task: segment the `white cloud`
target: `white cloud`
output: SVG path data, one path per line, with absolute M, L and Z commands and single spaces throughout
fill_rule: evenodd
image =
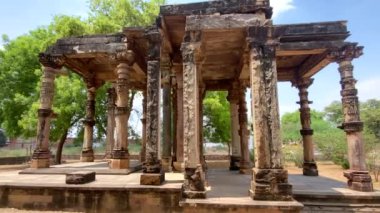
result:
M 293 9 L 295 8 L 293 0 L 271 0 L 271 5 L 273 8 L 273 18 L 275 18 L 280 14 Z
M 378 87 L 379 89 L 380 81 L 380 76 L 379 76 L 364 80 L 358 82 L 357 87 L 359 93 L 359 97 L 360 101 L 365 101 L 369 99 L 380 99 L 380 93 Z

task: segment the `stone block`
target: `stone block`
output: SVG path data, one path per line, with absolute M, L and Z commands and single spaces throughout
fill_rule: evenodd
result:
M 83 184 L 95 181 L 95 172 L 91 171 L 77 171 L 79 172 L 74 172 L 67 174 L 66 175 L 66 184 Z
M 161 159 L 161 163 L 162 167 L 165 172 L 172 172 L 172 158 L 170 157 L 166 157 L 168 158 L 163 158 Z
M 129 159 L 111 159 L 110 166 L 111 169 L 128 169 L 129 167 Z
M 173 162 L 173 166 L 175 170 L 179 172 L 183 172 L 185 171 L 185 167 L 184 162 L 180 162 L 177 161 Z
M 160 173 L 143 173 L 140 178 L 140 185 L 161 185 L 165 180 L 165 174 L 163 170 L 162 169 Z
M 37 169 L 40 168 L 49 168 L 50 164 L 50 159 L 32 159 L 31 162 L 31 166 L 29 167 Z

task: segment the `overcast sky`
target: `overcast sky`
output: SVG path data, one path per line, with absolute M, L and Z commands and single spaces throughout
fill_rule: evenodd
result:
M 358 42 L 365 47 L 364 52 L 364 56 L 354 61 L 355 68 L 354 74 L 358 82 L 359 95 L 361 102 L 371 98 L 376 98 L 380 99 L 379 87 L 380 83 L 380 75 L 377 64 L 380 48 L 378 38 L 380 35 L 379 13 L 380 9 L 380 0 L 368 0 L 364 1 L 352 0 L 272 0 L 271 4 L 274 8 L 274 24 L 314 22 L 342 20 L 347 20 L 349 29 L 352 35 L 348 40 Z M 0 34 L 7 34 L 11 39 L 28 32 L 39 26 L 48 25 L 54 15 L 59 14 L 74 15 L 86 17 L 88 0 L 2 0 L 0 6 Z M 314 83 L 310 88 L 310 93 L 309 97 L 314 103 L 312 107 L 318 110 L 323 110 L 323 108 L 334 100 L 340 100 L 340 92 L 339 75 L 336 64 L 332 64 L 316 75 Z M 290 83 L 279 83 L 279 87 L 280 107 L 281 113 L 293 111 L 297 110 L 298 92 L 295 88 L 291 88 Z M 189 0 L 170 0 L 169 3 L 198 2 Z

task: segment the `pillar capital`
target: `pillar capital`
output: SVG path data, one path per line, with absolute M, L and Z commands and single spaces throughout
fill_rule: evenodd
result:
M 61 69 L 63 66 L 65 61 L 63 56 L 53 56 L 49 54 L 41 53 L 39 55 L 39 60 L 41 64 L 45 67 L 48 67 L 54 69 Z
M 351 61 L 355 58 L 357 58 L 363 55 L 363 51 L 364 47 L 362 46 L 358 46 L 358 44 L 356 43 L 346 43 L 342 48 L 333 50 L 329 53 L 328 57 L 329 57 L 331 61 L 334 61 L 339 63 L 343 61 Z
M 299 79 L 298 79 L 294 81 L 292 81 L 292 86 L 293 86 L 299 89 L 307 89 L 313 84 L 314 80 L 313 78 L 301 78 Z

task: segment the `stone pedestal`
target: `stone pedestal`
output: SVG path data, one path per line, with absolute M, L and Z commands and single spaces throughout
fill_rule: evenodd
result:
M 195 168 L 186 168 L 185 171 L 185 181 L 182 187 L 183 194 L 183 198 L 196 199 L 202 199 L 206 198 L 205 180 L 205 176 L 203 171 L 202 170 L 202 165 L 200 164 Z
M 145 173 L 140 176 L 140 185 L 161 185 L 165 180 L 165 172 L 161 169 L 162 170 L 158 173 Z
M 346 170 L 348 171 L 344 171 L 344 175 L 348 180 L 348 187 L 353 190 L 367 192 L 371 192 L 375 189 L 373 189 L 372 179 L 368 171 L 364 171 Z
M 292 186 L 288 182 L 288 171 L 281 169 L 253 169 L 253 175 L 252 179 L 255 180 L 251 182 L 250 196 L 255 200 L 271 200 L 284 201 L 288 201 L 292 200 Z
M 88 150 L 84 150 L 81 152 L 80 161 L 83 162 L 94 162 L 94 153 L 92 149 Z

